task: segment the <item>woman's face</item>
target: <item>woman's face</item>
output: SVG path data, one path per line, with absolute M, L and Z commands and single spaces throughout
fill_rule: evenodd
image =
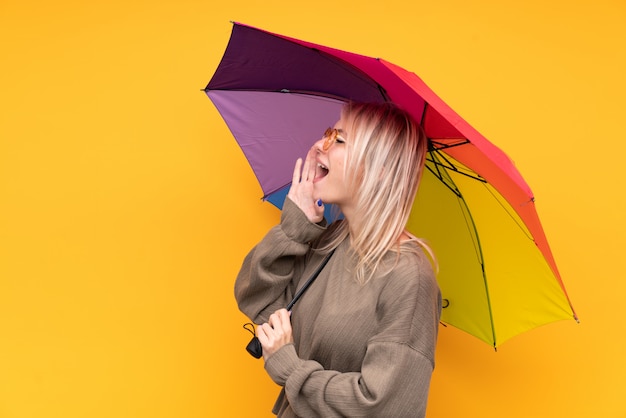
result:
M 325 203 L 337 204 L 345 215 L 347 211 L 349 212 L 352 205 L 353 194 L 347 184 L 344 171 L 346 152 L 346 144 L 349 134 L 345 129 L 346 124 L 341 118 L 334 126 L 338 133 L 335 141 L 325 148 L 324 144 L 328 138 L 325 137 L 316 142 L 313 147 L 316 152 L 316 175 L 314 180 L 314 184 L 316 195 Z

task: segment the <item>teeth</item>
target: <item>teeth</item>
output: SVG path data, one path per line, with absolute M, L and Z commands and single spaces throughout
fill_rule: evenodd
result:
M 320 163 L 318 163 L 317 166 L 325 170 L 327 170 L 327 167 Z

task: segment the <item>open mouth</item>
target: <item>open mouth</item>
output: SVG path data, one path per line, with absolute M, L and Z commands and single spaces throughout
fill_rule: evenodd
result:
M 320 163 L 317 163 L 316 171 L 315 176 L 316 179 L 320 179 L 324 177 L 328 174 L 329 171 L 328 168 L 324 165 Z

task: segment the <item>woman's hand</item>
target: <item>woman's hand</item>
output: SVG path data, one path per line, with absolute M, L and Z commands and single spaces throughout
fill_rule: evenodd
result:
M 302 159 L 298 159 L 295 164 L 291 186 L 287 196 L 300 208 L 311 222 L 316 223 L 322 221 L 324 213 L 324 206 L 315 194 L 313 179 L 315 179 L 317 162 L 315 161 L 316 152 L 315 148 L 311 148 L 307 155 L 304 165 Z
M 263 349 L 263 357 L 265 361 L 273 354 L 285 345 L 293 342 L 292 329 L 290 319 L 290 313 L 285 309 L 280 309 L 270 316 L 268 322 L 257 327 L 256 332 Z

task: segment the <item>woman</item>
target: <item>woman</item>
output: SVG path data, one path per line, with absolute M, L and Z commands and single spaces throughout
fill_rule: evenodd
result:
M 424 417 L 432 371 L 441 303 L 441 298 L 426 246 L 404 230 L 423 170 L 428 143 L 421 129 L 408 114 L 391 104 L 350 104 L 343 108 L 340 120 L 310 150 L 304 162 L 300 159 L 295 164 L 292 185 L 284 205 L 281 220 L 246 257 L 235 285 L 235 293 L 240 309 L 258 325 L 256 332 L 262 345 L 266 371 L 283 389 L 273 409 L 279 417 L 409 417 Z M 289 313 L 284 309 L 299 288 L 334 248 L 334 253 L 315 281 Z M 327 227 L 323 216 L 325 203 L 334 203 L 344 217 Z

